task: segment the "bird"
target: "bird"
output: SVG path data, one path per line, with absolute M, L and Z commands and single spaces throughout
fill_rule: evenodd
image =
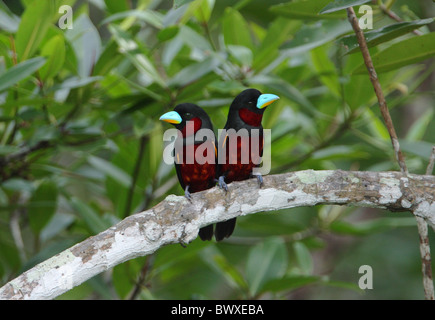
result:
M 248 179 L 253 176 L 253 169 L 258 166 L 261 160 L 264 143 L 263 136 L 262 117 L 267 106 L 279 99 L 279 96 L 272 94 L 263 94 L 257 89 L 250 88 L 244 90 L 234 98 L 230 106 L 225 126 L 219 138 L 218 153 L 218 183 L 221 188 L 228 190 L 228 184 L 234 181 L 240 181 Z M 236 222 L 236 217 L 226 221 L 217 223 L 215 229 L 215 235 L 216 241 L 220 241 L 231 236 L 234 230 Z M 258 144 L 258 148 L 254 148 L 250 149 L 252 138 L 257 138 Z M 260 188 L 263 183 L 263 179 L 261 175 L 255 174 Z
M 216 186 L 217 170 L 216 160 L 217 154 L 216 145 L 217 141 L 213 130 L 213 126 L 209 116 L 203 109 L 195 104 L 189 103 L 183 103 L 176 106 L 173 111 L 168 112 L 162 115 L 159 119 L 173 125 L 179 130 L 175 143 L 174 161 L 177 175 L 179 182 L 185 193 L 185 197 L 192 202 L 191 193 L 202 191 Z M 204 241 L 213 239 L 213 224 L 200 228 L 199 233 L 200 238 Z M 208 129 L 202 139 L 197 139 L 196 135 L 200 129 Z

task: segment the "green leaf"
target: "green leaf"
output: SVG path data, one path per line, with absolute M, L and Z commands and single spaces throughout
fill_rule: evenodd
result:
M 106 75 L 110 73 L 112 69 L 116 68 L 121 62 L 123 57 L 118 50 L 118 46 L 115 40 L 111 39 L 106 45 L 95 66 L 93 72 L 94 75 Z
M 239 64 L 243 66 L 250 67 L 252 64 L 253 56 L 252 51 L 248 48 L 243 46 L 237 45 L 228 45 L 227 47 L 229 52 L 231 56 L 235 58 Z
M 131 280 L 130 276 L 131 272 L 129 266 L 129 264 L 125 263 L 121 263 L 123 264 L 116 265 L 113 269 L 112 278 L 112 282 L 117 294 L 121 299 L 125 299 L 131 291 L 134 285 L 134 284 Z M 135 262 L 136 260 L 131 261 Z
M 402 22 L 386 26 L 380 29 L 364 32 L 365 39 L 369 48 L 396 38 L 416 29 L 433 22 L 435 18 L 430 18 L 428 19 L 418 20 L 406 22 Z M 359 45 L 357 39 L 355 35 L 349 35 L 343 37 L 338 41 L 348 50 L 347 54 L 353 53 L 359 51 Z
M 261 44 L 254 54 L 253 69 L 259 71 L 265 67 L 278 57 L 279 53 L 279 47 L 287 40 L 299 29 L 302 24 L 302 21 L 286 19 L 282 17 L 277 17 L 269 26 Z
M 173 4 L 175 8 L 177 8 L 189 3 L 195 0 L 174 0 L 174 3 Z
M 2 156 L 10 154 L 16 152 L 20 151 L 20 148 L 17 146 L 4 145 L 0 145 L 0 155 Z
M 387 129 L 386 128 L 384 123 L 380 118 L 376 116 L 372 110 L 368 109 L 367 109 L 364 114 L 363 116 L 366 121 L 368 128 L 370 131 L 372 137 L 382 139 L 380 140 L 388 141 L 390 140 L 390 136 Z
M 107 7 L 108 11 L 112 13 L 117 12 L 125 11 L 129 9 L 129 6 L 127 1 L 120 1 L 104 0 L 105 3 Z
M 204 24 L 208 22 L 210 18 L 214 6 L 215 0 L 197 0 L 195 3 L 190 6 L 189 7 L 185 14 L 184 17 L 186 17 L 186 15 L 190 16 L 190 13 L 187 12 L 188 11 L 193 9 L 193 13 L 195 17 L 200 24 Z M 182 19 L 183 23 L 185 22 Z
M 299 91 L 299 89 L 293 86 L 288 82 L 282 79 L 274 77 L 264 76 L 256 76 L 249 79 L 251 84 L 259 84 L 264 85 L 273 90 L 279 95 L 281 95 L 294 102 L 300 105 L 311 113 L 316 114 L 318 112 L 314 105 Z
M 162 160 L 163 147 L 162 143 L 163 139 L 163 127 L 160 122 L 154 125 L 154 127 L 150 133 L 150 137 L 148 145 L 150 151 L 147 153 L 145 153 L 147 161 L 147 170 L 149 170 L 149 173 L 153 173 L 157 172 Z
M 145 22 L 150 25 L 160 29 L 163 27 L 162 19 L 160 15 L 153 11 L 149 10 L 145 11 L 139 10 L 128 10 L 130 11 L 125 11 L 114 14 L 108 17 L 101 22 L 101 24 L 105 24 L 118 20 L 133 17 Z
M 92 73 L 94 67 L 101 53 L 101 40 L 98 32 L 89 17 L 84 14 L 82 14 L 78 19 L 74 20 L 74 29 L 67 29 L 66 36 L 74 50 L 78 63 L 78 74 L 82 77 L 89 77 Z
M 32 56 L 35 51 L 37 50 L 50 26 L 52 22 L 52 18 L 56 12 L 57 8 L 55 8 L 55 2 L 50 0 L 46 1 L 33 0 L 27 7 L 22 17 L 16 36 L 16 49 L 18 60 L 23 61 Z
M 28 214 L 29 222 L 30 226 L 35 233 L 39 234 L 40 232 L 53 216 L 55 212 L 57 205 L 58 187 L 53 181 L 45 180 L 39 185 L 33 194 L 31 198 L 29 203 Z
M 208 246 L 202 250 L 200 256 L 203 262 L 210 267 L 210 269 L 223 278 L 230 287 L 244 291 L 248 288 L 247 284 L 241 273 L 233 266 L 219 250 L 217 246 Z M 173 259 L 179 259 L 177 256 Z
M 335 0 L 334 2 L 330 3 L 323 8 L 319 13 L 322 14 L 334 12 L 344 9 L 354 6 L 358 6 L 372 1 L 373 0 L 352 0 L 354 1 L 348 0 Z
M 0 29 L 13 33 L 15 33 L 18 29 L 20 21 L 20 18 L 13 14 L 7 6 L 2 2 L 0 2 Z
M 350 159 L 354 158 L 355 159 L 360 159 L 369 157 L 370 155 L 361 150 L 361 148 L 357 146 L 339 145 L 334 145 L 336 146 L 331 146 L 317 151 L 312 154 L 312 159 L 317 160 L 326 160 L 337 159 L 339 160 L 345 158 Z
M 94 234 L 97 234 L 111 227 L 111 224 L 104 219 L 88 205 L 76 197 L 72 197 L 70 200 L 70 203 L 73 208 L 84 221 L 89 230 Z
M 47 60 L 41 57 L 37 57 L 20 63 L 12 67 L 2 74 L 0 76 L 0 92 L 12 86 L 18 82 L 26 78 L 31 75 L 37 70 L 45 64 L 46 61 Z
M 339 281 L 323 280 L 322 278 L 322 285 L 334 287 L 344 289 L 355 291 L 357 293 L 361 294 L 361 295 L 365 293 L 364 290 L 359 287 L 357 283 L 350 282 L 344 281 Z
M 321 282 L 321 278 L 317 276 L 296 276 L 290 275 L 292 276 L 286 276 L 282 278 L 278 279 L 274 279 L 269 281 L 265 283 L 262 289 L 263 292 L 270 292 L 268 291 L 275 292 L 288 291 L 296 289 L 307 285 Z
M 423 139 L 425 133 L 429 127 L 430 124 L 434 116 L 434 109 L 429 109 L 421 115 L 412 125 L 409 130 L 406 136 L 406 140 L 413 141 L 417 141 Z
M 367 106 L 370 100 L 374 95 L 374 93 L 370 78 L 365 75 L 353 75 L 349 77 L 349 80 L 344 85 L 344 96 L 345 100 L 352 110 L 355 110 L 362 106 L 366 105 Z
M 112 178 L 123 186 L 125 187 L 129 187 L 131 183 L 131 178 L 125 171 L 118 167 L 114 165 L 108 161 L 98 157 L 93 156 L 89 156 L 88 159 L 89 164 L 90 164 L 96 169 L 104 173 L 108 176 Z
M 41 56 L 47 57 L 47 62 L 40 70 L 40 75 L 43 80 L 53 77 L 60 71 L 63 66 L 65 59 L 65 43 L 64 39 L 62 35 L 56 35 L 47 42 L 44 46 L 41 51 Z
M 305 275 L 310 275 L 313 271 L 313 263 L 311 254 L 307 247 L 301 242 L 296 242 L 293 244 L 293 248 L 296 256 L 296 261 L 297 261 L 300 268 Z
M 166 87 L 165 82 L 157 71 L 153 63 L 143 52 L 143 51 L 129 33 L 128 33 L 114 24 L 109 25 L 109 30 L 114 37 L 119 47 L 119 49 L 137 69 L 142 75 L 158 84 L 162 87 Z
M 27 180 L 19 178 L 11 178 L 2 183 L 1 185 L 4 189 L 12 191 L 23 192 L 33 192 L 35 188 L 33 183 Z
M 60 133 L 58 129 L 54 126 L 46 125 L 41 125 L 36 128 L 34 133 L 33 134 L 29 139 L 29 145 L 32 146 L 36 145 L 38 142 L 42 141 L 46 141 L 55 140 L 60 137 Z
M 226 276 L 230 278 L 232 282 L 234 282 L 238 288 L 247 288 L 247 285 L 244 279 L 242 274 L 222 255 L 215 255 L 213 260 Z
M 339 36 L 352 30 L 352 28 L 348 22 L 340 20 L 336 21 L 324 20 L 326 21 L 320 21 L 316 23 L 308 25 L 304 25 L 290 42 L 282 46 L 281 49 L 285 49 L 286 55 L 293 55 L 305 52 L 329 42 Z
M 179 31 L 179 27 L 177 26 L 172 26 L 168 27 L 159 31 L 157 35 L 157 38 L 162 42 L 170 40 L 175 37 L 178 33 Z
M 238 45 L 246 47 L 252 50 L 254 48 L 249 30 L 249 26 L 241 14 L 236 10 L 228 6 L 225 11 L 224 16 L 222 22 L 222 31 L 224 39 L 226 45 Z
M 67 79 L 61 83 L 54 86 L 54 91 L 66 89 L 71 89 L 83 87 L 94 82 L 104 79 L 104 77 L 100 76 L 96 76 L 94 77 L 86 77 L 82 78 L 76 77 L 72 77 Z
M 394 70 L 402 67 L 408 65 L 422 61 L 431 57 L 435 56 L 435 31 L 421 36 L 410 38 L 394 44 L 373 56 L 372 58 L 375 69 L 378 73 Z M 365 64 L 362 64 L 353 71 L 354 74 L 362 74 L 367 72 Z
M 180 29 L 178 36 L 174 39 L 174 41 L 179 37 L 183 42 L 193 50 L 200 50 L 208 52 L 212 51 L 212 48 L 208 40 L 204 37 L 191 28 L 187 26 L 181 26 Z
M 41 231 L 40 234 L 40 240 L 43 242 L 53 238 L 64 230 L 72 224 L 75 220 L 75 218 L 72 214 L 56 213 L 45 226 Z
M 430 158 L 432 151 L 433 143 L 425 141 L 411 141 L 403 140 L 399 139 L 400 146 L 402 150 L 402 151 L 414 154 L 428 161 Z
M 311 50 L 311 59 L 315 68 L 319 75 L 320 80 L 322 81 L 335 96 L 340 97 L 341 93 L 339 80 L 335 65 L 334 65 L 328 55 L 328 50 L 329 46 L 320 46 Z
M 227 94 L 236 94 L 242 91 L 246 88 L 238 81 L 234 80 L 227 81 L 229 80 L 216 80 L 209 84 L 207 87 L 212 90 L 220 93 Z M 224 102 L 219 106 L 227 104 L 226 101 L 229 100 L 229 104 L 231 104 L 232 99 L 225 98 L 221 99 L 217 100 Z
M 183 86 L 193 82 L 199 79 L 213 70 L 220 65 L 220 60 L 214 57 L 210 57 L 198 63 L 189 65 L 176 74 L 169 82 L 169 86 Z
M 258 293 L 263 285 L 270 280 L 282 277 L 284 275 L 287 268 L 288 261 L 287 250 L 284 241 L 280 238 L 274 237 L 266 240 L 254 246 L 249 253 L 246 265 L 246 277 L 249 287 L 250 292 L 253 296 Z
M 288 18 L 297 19 L 339 19 L 346 18 L 346 13 L 332 13 L 319 15 L 319 11 L 332 1 L 328 0 L 311 0 L 303 1 L 299 0 L 280 4 L 271 7 L 270 9 L 273 13 L 284 16 Z
M 411 218 L 379 218 L 368 221 L 366 221 L 355 223 L 351 223 L 341 220 L 337 220 L 331 223 L 330 226 L 331 231 L 340 234 L 347 234 L 357 236 L 364 236 L 370 234 L 387 231 L 399 227 L 414 227 L 416 223 L 415 218 L 409 217 Z

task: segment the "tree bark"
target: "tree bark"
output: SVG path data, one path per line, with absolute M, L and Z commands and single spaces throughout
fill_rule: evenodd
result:
M 399 172 L 381 172 L 321 171 L 307 170 L 264 177 L 264 185 L 260 190 L 255 179 L 230 184 L 228 193 L 216 188 L 192 194 L 192 204 L 182 196 L 169 195 L 166 199 L 150 209 L 130 216 L 108 229 L 81 242 L 32 268 L 0 288 L 0 299 L 53 299 L 98 274 L 130 259 L 151 254 L 166 244 L 175 243 L 186 244 L 195 239 L 200 228 L 209 224 L 253 213 L 305 206 L 313 206 L 321 204 L 355 206 L 381 208 L 392 212 L 409 211 L 426 220 L 431 226 L 435 226 L 435 176 L 406 174 Z

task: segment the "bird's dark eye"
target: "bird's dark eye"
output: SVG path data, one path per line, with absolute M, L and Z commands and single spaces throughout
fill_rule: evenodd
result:
M 188 119 L 192 118 L 192 114 L 187 112 L 187 113 L 184 114 L 185 119 Z

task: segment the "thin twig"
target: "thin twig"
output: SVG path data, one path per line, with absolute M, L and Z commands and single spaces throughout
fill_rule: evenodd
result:
M 403 22 L 403 19 L 402 19 L 396 14 L 384 5 L 380 4 L 379 7 L 383 13 L 387 15 L 390 18 L 398 22 Z M 416 30 L 411 31 L 416 35 L 417 35 L 419 36 L 424 34 L 421 31 L 417 30 Z
M 18 130 L 18 121 L 19 123 L 18 117 L 18 113 L 19 109 L 17 105 L 14 108 L 14 123 L 12 131 L 9 136 L 6 142 L 7 146 L 8 145 L 13 143 Z M 16 66 L 17 64 L 17 58 L 15 42 L 14 38 L 11 34 L 10 37 L 10 41 L 12 53 L 12 57 L 13 65 Z M 19 98 L 19 96 L 17 88 L 15 86 L 14 91 L 14 99 L 16 102 Z
M 148 136 L 146 135 L 140 138 L 138 155 L 132 175 L 132 180 L 130 188 L 128 192 L 125 210 L 124 213 L 124 218 L 131 214 L 131 208 L 134 192 L 134 191 L 140 170 L 145 148 L 146 142 L 148 140 Z
M 366 67 L 367 67 L 372 84 L 379 103 L 380 110 L 389 133 L 398 163 L 402 173 L 408 174 L 408 170 L 402 153 L 400 149 L 399 141 L 393 124 L 382 89 L 375 69 L 368 49 L 364 34 L 359 25 L 359 23 L 355 13 L 352 7 L 347 8 L 348 19 L 356 35 L 363 57 Z
M 426 175 L 432 175 L 433 169 L 434 169 L 435 159 L 435 144 L 432 148 L 432 152 L 429 161 L 426 171 Z
M 420 251 L 422 263 L 423 285 L 424 286 L 425 298 L 427 300 L 434 300 L 434 286 L 433 282 L 431 262 L 430 245 L 428 235 L 428 227 L 426 222 L 423 217 L 416 216 L 417 224 L 420 240 Z M 432 174 L 435 161 L 435 145 L 432 149 L 431 156 L 426 171 L 426 175 L 430 175 Z
M 128 298 L 128 300 L 135 300 L 140 293 L 145 284 L 148 275 L 150 270 L 150 266 L 151 262 L 150 261 L 153 256 L 151 255 L 150 255 L 146 257 L 146 260 L 141 270 L 138 281 L 136 283 L 133 291 L 131 294 Z

